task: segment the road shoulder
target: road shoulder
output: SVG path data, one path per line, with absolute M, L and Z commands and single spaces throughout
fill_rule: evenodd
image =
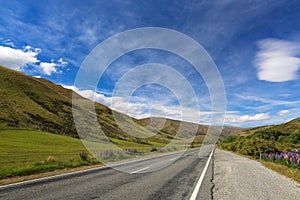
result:
M 289 200 L 295 200 L 299 199 L 300 193 L 300 189 L 296 182 L 269 169 L 265 167 L 259 162 L 228 152 L 216 149 L 214 163 L 214 182 L 215 186 L 213 192 L 214 199 L 221 200 L 230 200 L 234 199 L 239 200 L 239 199 L 256 200 L 258 199 L 263 200 L 267 199 L 278 200 L 288 199 Z

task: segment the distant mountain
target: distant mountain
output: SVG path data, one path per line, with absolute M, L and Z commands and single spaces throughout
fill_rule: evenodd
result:
M 157 117 L 152 117 L 148 118 L 140 119 L 141 122 L 145 124 L 153 126 L 158 128 L 163 132 L 175 135 L 180 125 L 181 127 L 181 132 L 186 136 L 191 135 L 189 136 L 194 136 L 194 131 L 197 130 L 196 135 L 196 139 L 203 140 L 203 139 L 207 132 L 209 126 L 207 125 L 193 123 L 176 120 Z M 236 127 L 228 126 L 224 126 L 222 130 L 221 137 L 226 137 L 229 135 L 235 135 L 243 131 L 245 129 Z M 217 129 L 221 127 L 219 127 L 212 127 L 212 129 Z

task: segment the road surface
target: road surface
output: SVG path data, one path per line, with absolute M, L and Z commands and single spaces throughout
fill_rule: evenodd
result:
M 259 162 L 224 151 L 216 150 L 215 154 L 214 171 L 214 181 L 215 186 L 213 190 L 213 197 L 217 200 L 300 200 L 300 189 L 297 185 L 297 183 L 265 167 Z
M 20 199 L 24 200 L 29 199 L 99 199 L 128 199 L 132 200 L 136 199 L 140 200 L 145 199 L 190 199 L 194 195 L 195 199 L 211 199 L 212 181 L 212 169 L 210 164 L 205 167 L 210 155 L 210 148 L 206 151 L 205 155 L 199 156 L 198 149 L 185 152 L 181 157 L 178 153 L 130 162 L 117 165 L 112 168 L 101 168 L 44 179 L 6 186 L 0 187 L 0 199 Z M 204 168 L 207 169 L 200 187 L 196 190 L 200 178 Z M 162 166 L 167 166 L 158 170 L 154 170 Z

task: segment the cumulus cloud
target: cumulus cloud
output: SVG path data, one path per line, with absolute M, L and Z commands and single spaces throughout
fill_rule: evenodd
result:
M 258 42 L 257 44 L 260 50 L 256 53 L 256 59 L 255 63 L 258 69 L 257 79 L 272 82 L 282 82 L 291 80 L 295 80 L 297 77 L 297 72 L 300 67 L 300 58 L 295 56 L 300 52 L 299 44 L 293 42 L 275 39 L 266 39 Z
M 289 110 L 282 110 L 277 113 L 278 116 L 283 116 L 289 113 Z
M 17 70 L 19 70 L 23 67 L 29 64 L 33 64 L 39 62 L 37 55 L 40 53 L 37 51 L 33 51 L 28 47 L 22 50 L 20 49 L 15 49 L 10 47 L 0 46 L 0 65 L 2 65 L 9 68 Z
M 269 113 L 258 113 L 260 114 L 250 115 L 234 116 L 227 116 L 226 122 L 233 123 L 240 123 L 252 121 L 266 120 L 270 118 L 270 117 Z
M 67 65 L 69 63 L 65 61 L 61 58 L 55 63 L 53 60 L 49 63 L 50 62 L 41 62 L 39 65 L 40 70 L 41 68 L 42 73 L 46 74 L 47 75 L 51 75 L 53 73 L 58 73 L 61 71 L 57 69 L 60 67 L 63 67 Z
M 48 75 L 52 75 L 50 74 L 57 72 L 57 68 L 56 70 L 57 64 L 52 62 L 53 63 L 41 62 L 40 65 L 40 67 L 44 74 Z
M 60 72 L 59 67 L 63 67 L 67 65 L 68 63 L 61 58 L 55 62 L 52 60 L 49 62 L 40 61 L 38 58 L 39 53 L 41 52 L 41 48 L 34 48 L 28 45 L 21 49 L 17 49 L 13 47 L 4 46 L 0 46 L 0 65 L 16 70 L 22 70 L 28 65 L 32 65 L 38 68 L 38 70 L 44 74 L 49 75 Z M 11 42 L 10 39 L 9 42 Z

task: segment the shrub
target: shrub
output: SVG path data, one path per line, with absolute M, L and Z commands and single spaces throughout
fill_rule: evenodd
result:
M 88 153 L 84 151 L 82 152 L 80 152 L 80 157 L 83 161 L 87 161 L 88 159 Z
M 150 149 L 150 153 L 151 152 L 157 151 L 157 148 L 154 146 L 153 145 Z

